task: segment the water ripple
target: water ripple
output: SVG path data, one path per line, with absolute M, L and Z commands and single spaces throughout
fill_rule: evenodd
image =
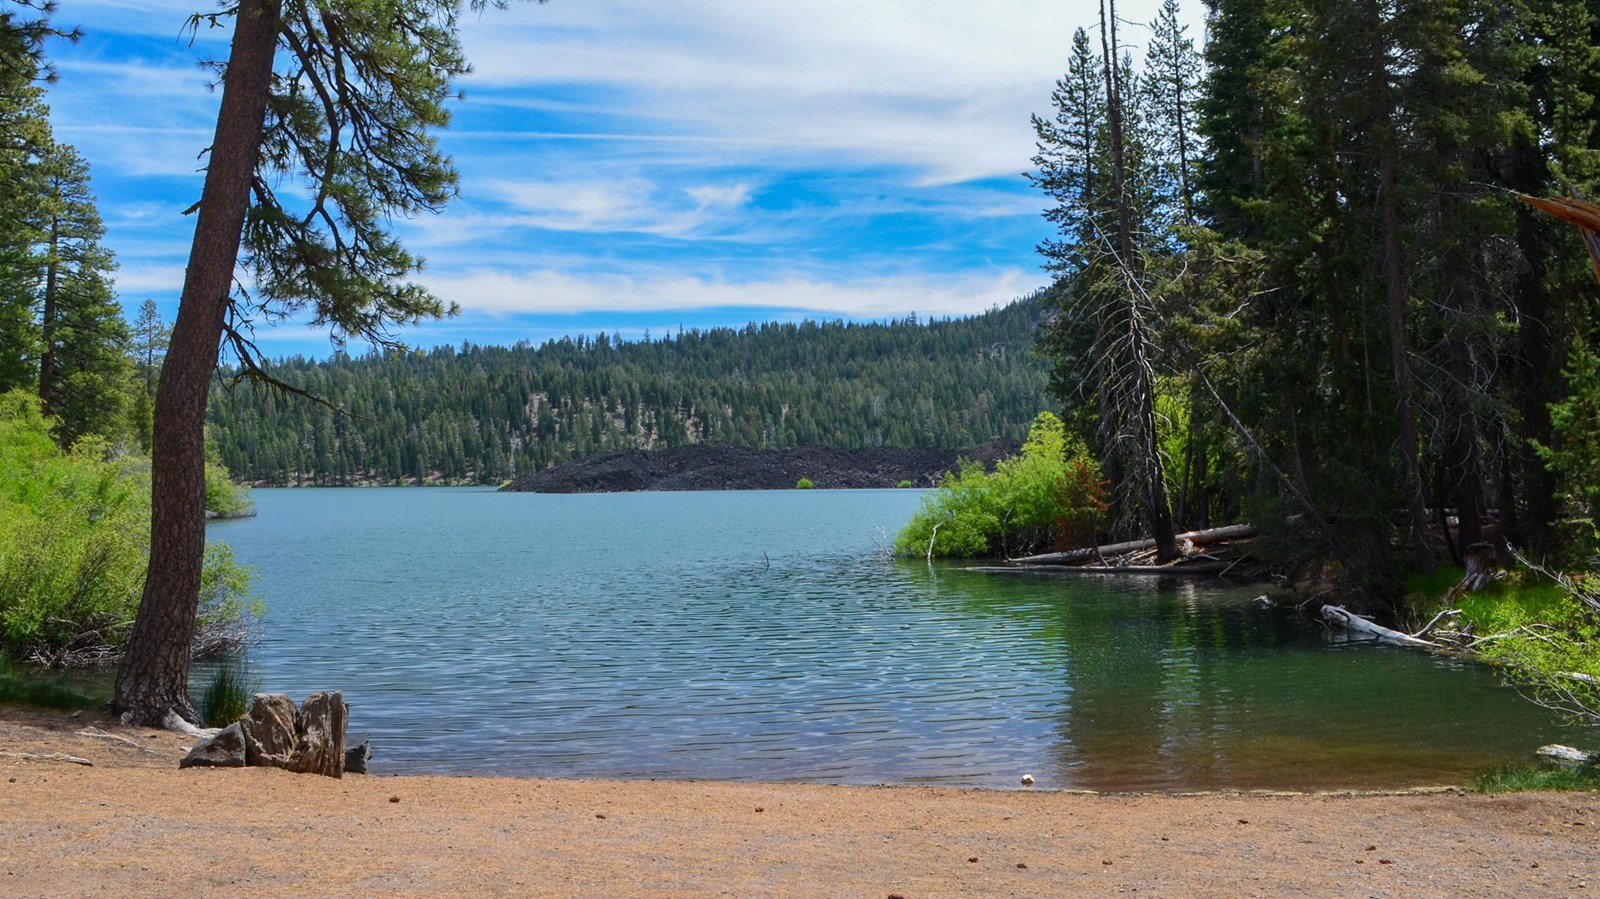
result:
M 213 527 L 259 575 L 270 610 L 253 661 L 265 686 L 293 694 L 338 687 L 352 704 L 352 727 L 374 735 L 377 771 L 1014 786 L 1026 770 L 1043 786 L 1112 789 L 1338 786 L 1437 782 L 1561 737 L 1559 729 L 1475 667 L 1368 648 L 1331 649 L 1321 632 L 1290 614 L 1258 607 L 1249 592 L 1160 579 L 1121 583 L 1002 577 L 884 560 L 875 553 L 874 536 L 899 527 L 918 500 L 914 491 L 651 494 L 568 497 L 431 489 L 257 491 L 258 518 Z

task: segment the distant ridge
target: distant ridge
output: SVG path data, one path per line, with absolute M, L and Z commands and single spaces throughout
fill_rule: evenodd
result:
M 1015 454 L 1020 446 L 1015 441 L 998 440 L 962 453 L 935 449 L 879 448 L 855 450 L 815 447 L 763 451 L 743 447 L 698 445 L 655 451 L 612 451 L 547 470 L 519 476 L 501 489 L 510 492 L 573 493 L 661 491 L 793 489 L 802 477 L 821 489 L 898 487 L 904 481 L 918 487 L 934 487 L 945 472 L 955 469 L 959 457 L 981 462 L 991 468 L 996 460 Z
M 498 484 L 528 473 L 618 450 L 665 450 L 702 445 L 777 450 L 823 446 L 851 450 L 892 447 L 953 451 L 998 439 L 1021 440 L 1036 413 L 1048 407 L 1046 365 L 1031 352 L 1042 305 L 1035 295 L 971 318 L 873 323 L 828 322 L 772 323 L 679 332 L 652 340 L 628 342 L 606 333 L 510 347 L 469 345 L 362 357 L 279 360 L 270 370 L 284 382 L 330 402 L 348 414 L 280 392 L 228 386 L 226 371 L 212 392 L 207 431 L 234 477 L 258 485 Z

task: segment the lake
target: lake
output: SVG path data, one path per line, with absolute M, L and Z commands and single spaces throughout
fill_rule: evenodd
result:
M 314 689 L 341 689 L 351 706 L 351 729 L 373 735 L 375 772 L 1012 786 L 1027 772 L 1044 788 L 1144 790 L 1371 788 L 1450 783 L 1506 762 L 1529 762 L 1537 745 L 1576 738 L 1481 667 L 1413 651 L 1348 642 L 1297 614 L 1257 602 L 1262 588 L 1194 578 L 1000 575 L 887 558 L 884 547 L 920 502 L 920 491 L 800 491 L 570 495 L 512 494 L 469 488 L 254 490 L 259 517 L 210 525 L 256 573 L 268 609 L 249 659 L 260 687 L 301 698 Z

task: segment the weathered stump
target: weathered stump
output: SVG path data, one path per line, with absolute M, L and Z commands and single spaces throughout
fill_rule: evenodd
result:
M 296 743 L 296 711 L 294 701 L 285 694 L 258 693 L 254 695 L 251 709 L 240 721 L 245 741 L 246 764 L 250 766 L 288 768 Z
M 308 697 L 295 717 L 295 746 L 288 765 L 288 770 L 341 778 L 344 772 L 345 750 L 344 745 L 348 714 L 348 708 L 339 692 L 329 693 L 318 691 Z

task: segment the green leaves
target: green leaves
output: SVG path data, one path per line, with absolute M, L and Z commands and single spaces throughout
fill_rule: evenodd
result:
M 125 642 L 143 586 L 149 537 L 149 477 L 145 460 L 108 455 L 106 443 L 86 438 L 70 452 L 60 451 L 49 435 L 54 423 L 41 414 L 37 398 L 19 390 L 0 396 L 0 649 L 36 662 L 64 665 L 103 661 Z M 251 611 L 248 597 L 249 573 L 236 564 L 224 546 L 209 547 L 204 575 L 202 619 L 233 624 Z
M 1018 556 L 1049 549 L 1062 539 L 1091 542 L 1106 507 L 1103 501 L 1104 483 L 1084 444 L 1069 437 L 1061 420 L 1047 411 L 1036 416 L 1020 455 L 1001 461 L 991 475 L 978 463 L 965 461 L 958 472 L 946 475 L 938 490 L 926 495 L 921 509 L 896 537 L 895 552 L 904 557 L 942 557 Z

